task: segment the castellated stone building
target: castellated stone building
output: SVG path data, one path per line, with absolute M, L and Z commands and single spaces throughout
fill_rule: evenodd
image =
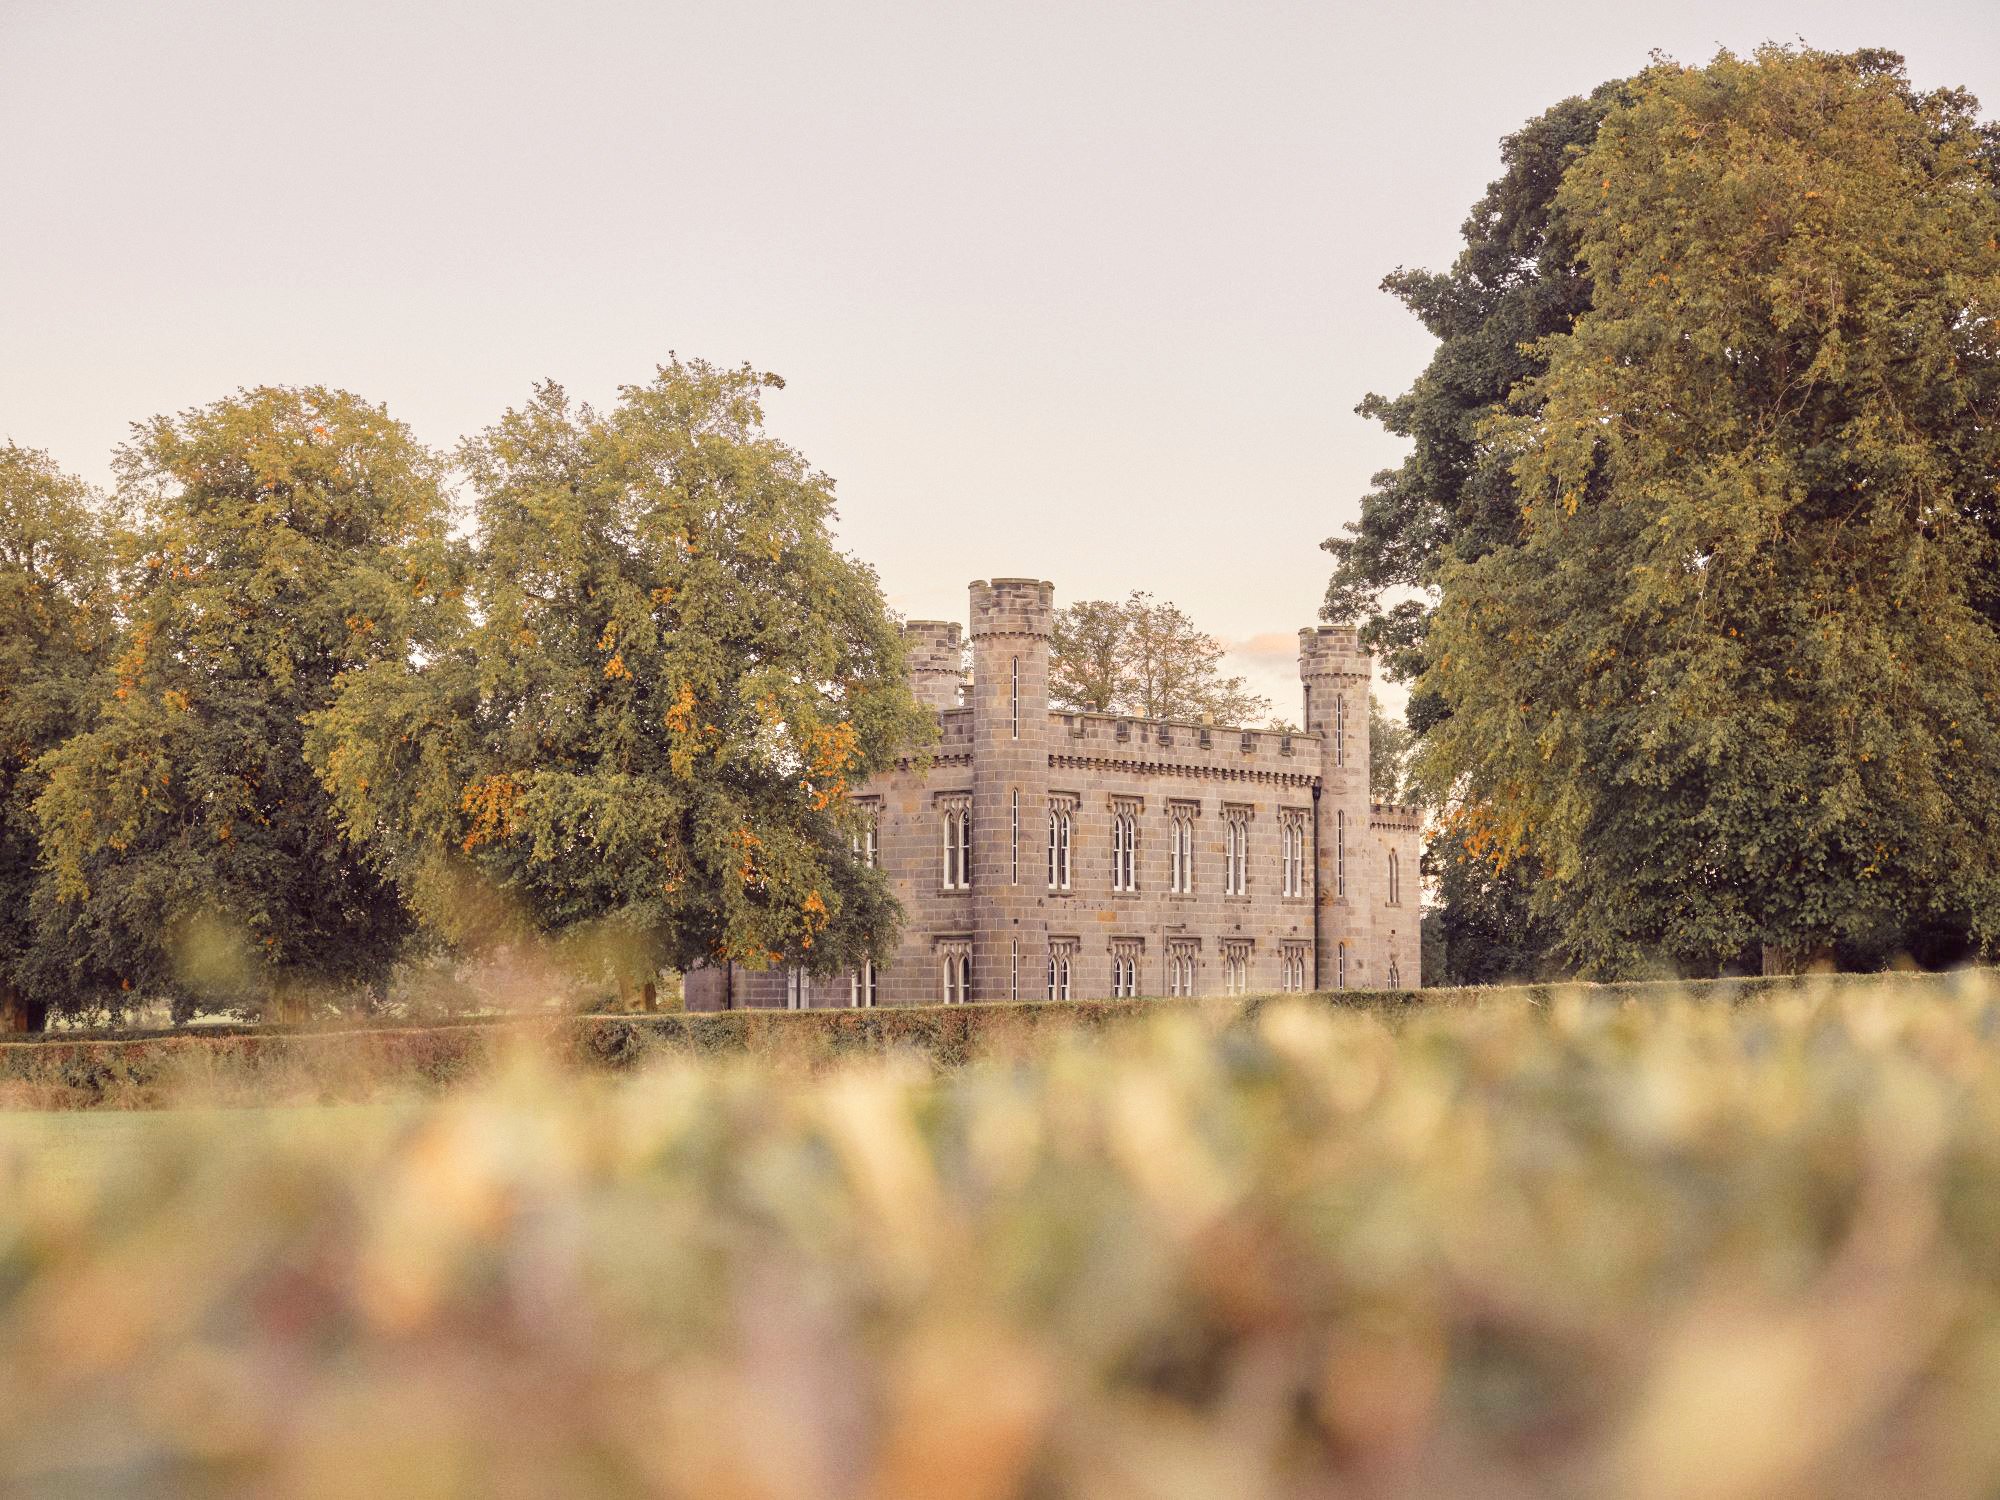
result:
M 1368 697 L 1372 666 L 1352 627 L 1324 626 L 1300 631 L 1304 734 L 1050 710 L 1048 692 L 1054 601 L 1050 582 L 999 577 L 971 584 L 971 681 L 964 680 L 962 630 L 956 622 L 910 621 L 905 628 L 916 692 L 940 717 L 940 737 L 927 769 L 909 761 L 868 783 L 857 796 L 873 815 L 873 836 L 858 852 L 887 870 L 907 920 L 895 961 L 859 974 L 817 979 L 795 969 L 691 974 L 690 1007 L 826 1007 L 1402 987 L 1420 984 L 1419 816 L 1415 808 L 1369 802 Z

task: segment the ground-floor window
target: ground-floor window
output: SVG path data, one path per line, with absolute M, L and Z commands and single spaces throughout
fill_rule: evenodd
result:
M 850 977 L 850 1007 L 855 1008 L 873 1008 L 877 1002 L 877 975 L 872 961 L 864 961 L 863 966 Z
M 1142 960 L 1142 946 L 1137 940 L 1115 942 L 1112 949 L 1112 995 L 1118 998 L 1136 997 L 1139 993 L 1139 976 Z
M 1249 950 L 1247 946 L 1232 944 L 1224 947 L 1223 958 L 1225 993 L 1232 995 L 1243 995 L 1248 993 Z
M 1173 944 L 1167 950 L 1167 988 L 1169 996 L 1192 996 L 1195 992 L 1197 956 L 1193 944 Z
M 1072 975 L 1075 948 L 1073 943 L 1059 942 L 1051 945 L 1048 976 L 1048 993 L 1051 1000 L 1067 1000 L 1071 998 Z
M 1281 956 L 1282 986 L 1286 992 L 1303 992 L 1307 986 L 1307 952 L 1302 946 L 1284 949 Z
M 943 999 L 946 1004 L 967 1003 L 971 998 L 971 971 L 969 950 L 962 948 L 947 948 L 941 954 Z
M 796 967 L 786 969 L 786 1009 L 791 1010 L 811 1009 L 811 977 L 803 970 Z

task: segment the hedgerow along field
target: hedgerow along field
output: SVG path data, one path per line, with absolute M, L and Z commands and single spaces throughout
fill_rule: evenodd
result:
M 1058 1028 L 948 1067 L 915 1053 L 676 1055 L 622 1075 L 556 1069 L 536 1046 L 465 1087 L 358 1108 L 7 1115 L 0 1127 L 0 1493 L 113 1495 L 1260 1496 L 1894 1496 L 1993 1493 L 2000 1460 L 2000 983 L 1975 973 L 1944 981 L 1825 984 L 1733 1004 L 1656 994 L 1645 1002 L 1575 994 L 1383 1015 L 1287 1000 L 1244 1015 L 1183 1008 L 1100 1030 Z

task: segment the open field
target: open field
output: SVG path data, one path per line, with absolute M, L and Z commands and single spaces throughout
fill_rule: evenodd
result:
M 2000 1463 L 2000 983 L 1975 974 L 1940 982 L 1822 985 L 1738 1005 L 1656 995 L 1643 1005 L 1570 997 L 1379 1015 L 1290 1000 L 1240 1018 L 1188 1007 L 1098 1031 L 1057 1029 L 947 1068 L 918 1054 L 669 1056 L 623 1075 L 555 1070 L 531 1047 L 466 1088 L 363 1107 L 0 1115 L 0 1494 L 189 1495 L 1181 1496 L 1877 1497 L 1994 1493 Z

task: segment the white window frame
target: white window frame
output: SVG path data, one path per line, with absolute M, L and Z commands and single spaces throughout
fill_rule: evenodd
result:
M 969 840 L 971 812 L 969 807 L 950 806 L 943 811 L 941 819 L 942 839 L 942 889 L 949 891 L 970 889 Z
M 801 968 L 794 965 L 786 968 L 786 1010 L 807 1010 L 811 1008 L 811 977 Z
M 1336 989 L 1343 990 L 1347 988 L 1348 972 L 1348 943 L 1339 941 L 1336 945 L 1336 967 L 1335 971 Z
M 1053 891 L 1067 891 L 1071 889 L 1072 873 L 1073 814 L 1068 807 L 1053 807 L 1050 814 L 1049 871 L 1049 889 Z
M 1135 892 L 1139 889 L 1136 877 L 1136 850 L 1139 826 L 1137 816 L 1127 809 L 1114 812 L 1112 822 L 1112 889 L 1121 892 Z
M 1346 763 L 1346 694 L 1337 692 L 1334 696 L 1333 729 L 1334 751 L 1334 762 L 1336 767 L 1344 767 Z
M 1112 992 L 1114 998 L 1134 998 L 1139 994 L 1139 975 L 1141 963 L 1141 953 L 1136 945 L 1126 946 L 1115 946 L 1112 951 Z
M 1011 883 L 1018 886 L 1020 882 L 1020 792 L 1016 788 L 1011 795 Z
M 960 1004 L 970 1002 L 970 954 L 961 950 L 946 949 L 943 953 L 943 979 L 944 991 L 943 1004 Z
M 878 982 L 876 970 L 872 960 L 864 960 L 862 966 L 850 975 L 850 1008 L 875 1008 L 878 996 Z
M 1173 808 L 1170 820 L 1171 829 L 1170 892 L 1177 894 L 1190 894 L 1194 889 L 1193 831 L 1194 815 L 1192 808 Z
M 1246 810 L 1237 809 L 1225 813 L 1225 859 L 1224 892 L 1225 896 L 1239 896 L 1247 894 L 1247 858 L 1249 838 L 1249 814 Z
M 1336 868 L 1335 895 L 1340 898 L 1345 898 L 1347 894 L 1346 859 L 1346 825 L 1347 821 L 1345 809 L 1338 809 L 1336 813 Z

